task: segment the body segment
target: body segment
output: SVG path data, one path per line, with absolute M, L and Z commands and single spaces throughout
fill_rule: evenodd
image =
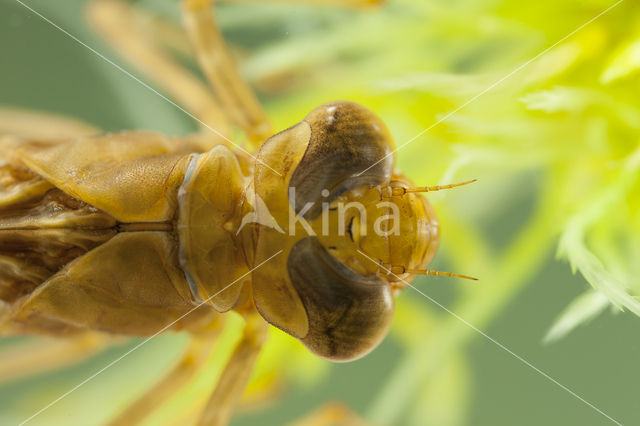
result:
M 240 306 L 254 306 L 264 319 L 299 339 L 318 355 L 335 360 L 347 360 L 362 356 L 375 347 L 387 331 L 393 311 L 392 286 L 388 276 L 378 276 L 383 265 L 400 265 L 408 269 L 423 268 L 432 258 L 438 243 L 438 227 L 429 204 L 416 194 L 386 199 L 385 188 L 406 182 L 393 172 L 392 141 L 383 123 L 368 109 L 351 102 L 334 102 L 320 106 L 298 124 L 266 140 L 253 161 L 221 144 L 202 154 L 187 139 L 171 139 L 152 133 L 134 132 L 64 141 L 14 141 L 7 165 L 23 181 L 8 182 L 3 198 L 17 200 L 3 206 L 0 239 L 20 238 L 24 248 L 0 259 L 12 264 L 13 278 L 4 276 L 5 300 L 2 328 L 5 333 L 68 333 L 84 329 L 143 336 L 164 328 L 179 329 L 199 320 L 197 315 L 180 318 L 197 305 L 199 312 L 225 312 Z M 51 243 L 51 231 L 65 235 L 70 252 L 50 265 L 50 274 L 41 273 L 36 266 L 52 257 L 42 248 Z M 391 226 L 385 222 L 388 210 L 401 214 Z M 379 158 L 386 159 L 361 175 L 357 173 Z M 261 268 L 254 268 L 279 251 L 283 253 Z M 32 267 L 23 261 L 29 257 L 38 259 Z M 363 256 L 377 259 L 379 265 L 367 261 Z M 18 277 L 32 277 L 27 284 Z M 15 188 L 24 188 L 22 197 Z
M 225 367 L 201 417 L 201 424 L 225 425 L 246 384 L 270 324 L 289 333 L 317 355 L 333 361 L 351 361 L 373 350 L 386 335 L 392 320 L 395 295 L 400 288 L 396 279 L 409 280 L 432 260 L 438 244 L 439 227 L 430 205 L 418 194 L 404 195 L 409 182 L 394 168 L 393 141 L 383 122 L 368 109 L 351 102 L 339 101 L 321 105 L 295 125 L 271 137 L 269 121 L 251 88 L 238 73 L 210 11 L 213 0 L 181 0 L 185 29 L 197 60 L 213 91 L 148 36 L 158 29 L 143 11 L 123 0 L 92 0 L 88 12 L 91 23 L 106 40 L 186 109 L 178 107 L 199 122 L 202 132 L 181 139 L 148 132 L 129 132 L 77 138 L 66 136 L 93 134 L 93 128 L 68 122 L 51 125 L 51 120 L 31 120 L 53 131 L 50 137 L 32 129 L 23 133 L 24 138 L 0 135 L 0 335 L 36 334 L 62 337 L 72 335 L 80 342 L 87 335 L 153 336 L 165 330 L 188 330 L 193 340 L 180 364 L 163 380 L 124 411 L 115 424 L 140 421 L 194 374 L 207 357 L 213 339 L 220 331 L 222 312 L 234 310 L 245 318 L 244 334 Z M 245 134 L 248 152 L 230 139 L 232 125 Z M 397 210 L 402 221 L 390 226 L 384 220 Z M 349 0 L 348 5 L 369 4 L 368 0 Z
M 131 132 L 112 136 L 83 138 L 63 141 L 13 141 L 5 157 L 5 184 L 0 198 L 6 200 L 0 211 L 0 235 L 3 269 L 0 288 L 4 304 L 1 327 L 3 334 L 66 334 L 92 330 L 131 335 L 152 335 L 167 325 L 176 330 L 197 322 L 212 309 L 206 305 L 174 324 L 170 324 L 194 307 L 195 298 L 179 259 L 178 214 L 178 192 L 184 180 L 193 147 L 183 140 L 174 140 L 152 133 Z M 222 163 L 237 161 L 226 147 L 221 146 L 206 155 L 216 157 L 221 150 Z M 235 270 L 235 263 L 215 262 L 217 269 Z M 222 228 L 215 217 L 208 217 L 209 229 Z M 233 253 L 232 240 L 224 251 Z

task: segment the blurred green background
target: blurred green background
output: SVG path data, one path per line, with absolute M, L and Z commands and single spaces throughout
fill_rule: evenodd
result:
M 430 195 L 442 222 L 442 247 L 432 267 L 478 276 L 478 283 L 446 279 L 417 279 L 415 285 L 429 297 L 408 289 L 399 297 L 393 330 L 381 346 L 361 361 L 336 365 L 314 358 L 295 340 L 275 330 L 260 361 L 250 397 L 232 421 L 234 425 L 280 425 L 294 420 L 327 402 L 339 400 L 374 424 L 409 425 L 604 425 L 614 423 L 477 332 L 482 331 L 623 425 L 640 424 L 640 352 L 637 290 L 640 286 L 640 185 L 639 178 L 640 7 L 632 0 L 624 1 L 532 62 L 527 62 L 614 4 L 604 0 L 572 0 L 525 2 L 490 0 L 390 0 L 383 6 L 362 11 L 283 4 L 222 4 L 216 10 L 245 74 L 257 89 L 278 131 L 297 122 L 316 106 L 332 99 L 350 99 L 367 105 L 386 121 L 399 146 L 445 117 L 443 121 L 398 152 L 398 168 L 421 186 L 478 178 L 480 182 L 456 191 Z M 105 130 L 146 129 L 177 135 L 196 130 L 192 121 L 181 112 L 13 0 L 0 0 L 0 104 L 65 114 L 94 124 Z M 186 344 L 185 335 L 166 335 L 151 341 L 37 417 L 30 424 L 90 425 L 104 423 L 168 369 Z M 137 340 L 116 346 L 78 366 L 0 386 L 0 424 L 17 424 L 137 344 Z M 211 388 L 218 367 L 236 339 L 240 324 L 234 319 L 207 371 L 146 423 L 182 424 Z M 85 0 L 31 0 L 26 3 L 115 62 L 136 73 L 87 28 L 83 15 Z M 137 1 L 169 23 L 179 21 L 177 1 Z M 196 71 L 192 61 L 179 52 L 184 42 L 176 35 L 177 56 Z M 446 115 L 490 87 L 488 91 L 450 117 Z M 4 339 L 0 349 L 19 343 L 19 339 Z

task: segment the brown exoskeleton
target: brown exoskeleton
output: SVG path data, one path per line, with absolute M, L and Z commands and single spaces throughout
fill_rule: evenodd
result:
M 155 133 L 133 132 L 96 136 L 82 124 L 12 112 L 14 119 L 52 130 L 49 139 L 6 134 L 0 138 L 0 331 L 4 336 L 32 334 L 78 339 L 98 333 L 149 337 L 166 330 L 187 330 L 194 338 L 184 358 L 202 360 L 219 328 L 218 314 L 234 310 L 246 318 L 245 334 L 227 364 L 201 418 L 201 424 L 225 424 L 247 381 L 270 324 L 286 331 L 319 356 L 334 361 L 349 361 L 370 352 L 384 338 L 392 318 L 395 293 L 417 274 L 447 274 L 425 269 L 436 253 L 440 230 L 432 207 L 420 193 L 442 187 L 416 188 L 394 169 L 393 141 L 383 122 L 365 107 L 344 100 L 320 105 L 296 125 L 273 136 L 269 123 L 248 85 L 238 76 L 210 11 L 212 0 L 183 0 L 184 24 L 202 69 L 216 95 L 160 51 L 137 27 L 133 8 L 122 0 L 98 0 L 90 4 L 90 20 L 103 36 L 197 117 L 204 132 L 181 138 L 169 138 Z M 148 393 L 131 405 L 114 423 L 135 424 L 197 370 L 184 362 Z M 229 122 L 245 132 L 253 153 L 236 146 L 226 137 Z

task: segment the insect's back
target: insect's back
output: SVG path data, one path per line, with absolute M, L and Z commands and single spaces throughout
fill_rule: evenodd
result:
M 177 193 L 187 168 L 189 152 L 195 148 L 152 133 L 128 133 L 120 135 L 73 141 L 45 142 L 0 139 L 0 307 L 0 334 L 67 334 L 89 329 L 136 335 L 152 334 L 193 308 L 193 298 L 179 264 L 177 242 L 173 224 L 177 208 Z M 189 320 L 196 322 L 201 315 L 189 315 Z

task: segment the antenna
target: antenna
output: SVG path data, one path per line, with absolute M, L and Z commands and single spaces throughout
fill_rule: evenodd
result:
M 447 189 L 455 188 L 469 184 L 477 181 L 477 179 L 473 179 L 465 182 L 437 186 L 417 187 L 408 188 L 406 187 L 387 187 L 390 193 L 386 196 L 402 196 L 407 193 L 411 193 L 432 192 Z
M 424 269 L 412 269 L 397 265 L 389 265 L 386 267 L 382 263 L 379 268 L 386 270 L 388 275 L 393 275 L 395 276 L 404 274 L 419 275 L 437 276 L 454 277 L 472 280 L 478 280 L 477 278 L 465 275 L 448 272 L 434 270 Z
M 405 272 L 414 275 L 442 276 L 450 277 L 454 277 L 472 280 L 476 281 L 478 278 L 473 277 L 465 275 L 448 272 L 434 270 L 422 269 L 406 269 Z

